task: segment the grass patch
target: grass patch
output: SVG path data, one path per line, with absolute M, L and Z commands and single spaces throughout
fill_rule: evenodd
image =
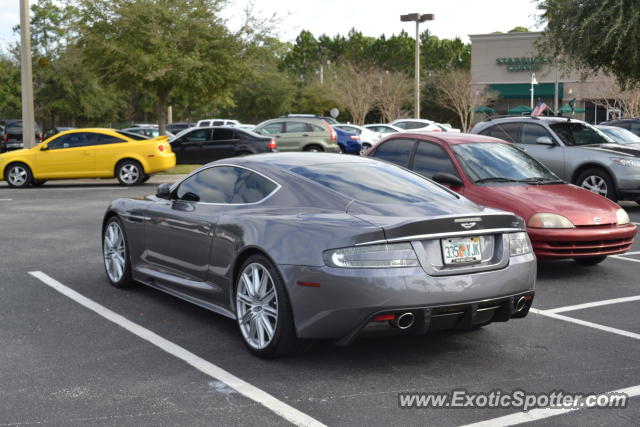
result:
M 180 175 L 187 174 L 198 168 L 202 166 L 203 165 L 197 164 L 180 164 L 182 165 L 177 165 L 174 167 L 166 170 L 160 173 L 161 174 L 172 175 Z

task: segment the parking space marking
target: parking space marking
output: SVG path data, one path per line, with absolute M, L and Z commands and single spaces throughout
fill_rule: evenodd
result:
M 11 201 L 14 199 L 5 198 L 4 199 L 0 199 L 0 201 Z
M 617 255 L 612 255 L 609 257 L 616 259 L 627 261 L 635 262 L 639 262 L 640 264 L 640 260 L 626 257 L 625 256 Z
M 554 313 L 543 310 L 539 310 L 531 308 L 530 311 L 533 313 L 568 322 L 616 334 L 623 336 L 640 340 L 640 334 L 635 333 L 599 324 L 578 319 Z
M 640 300 L 640 294 L 639 296 L 635 296 L 618 298 L 599 301 L 575 305 L 556 308 L 555 309 L 541 310 L 545 313 L 558 313 L 563 312 L 583 309 L 595 307 L 612 304 L 637 301 Z
M 565 414 L 583 409 L 583 408 L 557 408 L 550 407 L 546 408 L 540 408 L 504 416 L 476 423 L 466 425 L 461 427 L 482 427 L 507 426 L 516 425 L 552 417 Z M 625 393 L 630 398 L 640 396 L 640 385 L 603 393 L 597 396 L 604 396 L 610 393 Z M 590 407 L 584 407 L 587 409 Z
M 327 427 L 320 422 L 300 411 L 279 400 L 262 390 L 250 384 L 212 363 L 207 361 L 172 342 L 141 326 L 127 319 L 123 316 L 101 305 L 66 286 L 40 271 L 34 271 L 29 274 L 63 295 L 148 342 L 175 357 L 182 360 L 203 373 L 226 384 L 244 396 L 262 405 L 276 414 L 297 426 L 306 426 Z

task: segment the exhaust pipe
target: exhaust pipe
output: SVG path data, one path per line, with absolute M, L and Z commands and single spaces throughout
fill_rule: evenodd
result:
M 525 309 L 527 304 L 525 296 L 521 296 L 517 301 L 515 306 L 516 312 L 520 312 L 524 310 Z
M 415 318 L 414 314 L 410 312 L 406 312 L 396 317 L 396 318 L 392 323 L 397 329 L 405 330 L 411 327 L 415 323 Z

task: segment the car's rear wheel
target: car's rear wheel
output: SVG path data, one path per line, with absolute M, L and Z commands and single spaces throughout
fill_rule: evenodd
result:
M 600 169 L 588 169 L 579 175 L 576 181 L 576 184 L 594 193 L 608 198 L 614 201 L 616 200 L 616 193 L 615 186 L 612 179 L 608 173 Z
M 33 178 L 32 173 L 29 167 L 22 163 L 13 163 L 6 167 L 4 174 L 4 178 L 8 185 L 15 188 L 24 188 L 29 186 L 32 182 Z
M 129 248 L 123 224 L 119 218 L 114 216 L 108 220 L 103 233 L 103 255 L 105 268 L 107 276 L 111 284 L 116 287 L 121 288 L 130 286 L 133 282 L 131 274 L 131 265 L 129 255 Z
M 267 258 L 261 255 L 253 255 L 244 262 L 237 277 L 235 296 L 237 323 L 241 334 L 248 349 L 254 354 L 260 357 L 269 358 L 285 355 L 293 351 L 296 346 L 297 340 L 293 323 L 293 316 L 283 281 L 275 267 Z
M 142 178 L 142 183 L 144 183 L 148 181 L 151 177 L 151 175 L 144 175 L 143 180 Z
M 360 154 L 362 157 L 366 152 L 368 150 L 371 148 L 371 144 L 365 143 L 364 143 L 361 145 Z
M 141 165 L 137 161 L 133 160 L 122 160 L 116 167 L 116 176 L 118 180 L 122 185 L 131 186 L 138 185 L 142 183 L 145 175 L 144 170 Z
M 586 266 L 590 266 L 598 264 L 605 260 L 607 256 L 603 255 L 604 256 L 583 257 L 579 258 L 575 258 L 574 260 L 577 264 Z
M 34 186 L 40 186 L 44 185 L 47 181 L 48 180 L 42 180 L 33 178 L 32 181 L 31 185 Z
M 309 145 L 305 147 L 304 147 L 303 151 L 308 152 L 322 152 L 324 151 L 322 147 L 318 145 L 314 144 L 313 145 Z

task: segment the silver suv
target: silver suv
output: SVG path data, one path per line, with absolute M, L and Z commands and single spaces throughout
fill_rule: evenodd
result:
M 471 132 L 499 138 L 513 143 L 544 164 L 566 181 L 573 183 L 615 201 L 619 199 L 640 201 L 640 149 L 618 144 L 586 122 L 562 117 L 533 117 L 519 116 L 515 117 L 491 118 L 475 125 Z

